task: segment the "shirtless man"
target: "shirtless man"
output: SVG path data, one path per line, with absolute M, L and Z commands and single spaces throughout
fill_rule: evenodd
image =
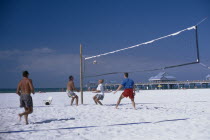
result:
M 80 91 L 76 89 L 74 85 L 74 77 L 73 76 L 69 76 L 69 80 L 67 84 L 67 91 L 66 89 L 67 94 L 71 99 L 72 97 L 71 104 L 72 105 L 74 101 L 75 98 L 76 100 L 76 104 L 78 107 L 78 96 L 72 91 L 76 90 L 78 92 Z
M 23 71 L 22 75 L 23 77 L 23 78 L 18 84 L 16 93 L 20 96 L 20 107 L 24 107 L 25 110 L 26 111 L 20 114 L 18 114 L 19 116 L 20 121 L 21 119 L 21 117 L 24 116 L 26 124 L 27 126 L 28 122 L 28 114 L 31 114 L 33 111 L 33 102 L 32 98 L 30 94 L 32 93 L 35 94 L 34 89 L 32 82 L 32 80 L 28 78 L 29 74 L 28 71 Z

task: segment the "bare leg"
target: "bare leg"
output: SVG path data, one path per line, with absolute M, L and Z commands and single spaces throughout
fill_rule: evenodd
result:
M 72 97 L 71 104 L 72 107 L 75 97 Z
M 25 120 L 26 122 L 26 126 L 28 123 L 28 115 L 24 115 Z
M 19 113 L 20 120 L 23 115 L 24 115 L 25 121 L 27 125 L 28 123 L 28 114 L 31 114 L 33 111 L 33 107 L 28 107 L 30 108 L 25 107 L 25 112 L 24 112 L 20 114 Z
M 96 100 L 95 101 L 101 105 L 103 105 L 96 97 Z
M 78 107 L 78 96 L 76 95 L 75 99 L 76 97 L 76 104 Z
M 118 100 L 116 106 L 116 110 L 118 107 L 118 106 L 123 98 L 125 97 L 121 94 L 121 95 Z
M 28 122 L 28 114 L 25 114 L 24 116 L 26 124 L 27 126 Z M 29 109 L 25 107 L 25 111 L 29 111 Z
M 97 104 L 98 104 L 96 100 L 96 96 L 94 96 L 93 99 L 97 106 Z
M 134 99 L 131 99 L 133 108 L 136 110 Z
M 21 121 L 21 116 L 22 118 L 21 114 L 18 114 L 19 118 L 19 121 Z

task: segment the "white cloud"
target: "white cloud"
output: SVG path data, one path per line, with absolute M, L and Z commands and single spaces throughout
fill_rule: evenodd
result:
M 2 60 L 7 59 L 9 59 L 10 60 L 12 56 L 17 55 L 15 54 L 20 54 L 21 51 L 17 50 L 8 50 L 4 51 L 0 51 L 0 60 L 4 59 Z
M 47 54 L 51 54 L 56 52 L 55 50 L 48 48 L 35 48 L 37 49 L 29 50 L 16 50 L 18 49 L 10 50 L 0 51 L 0 60 L 11 60 L 14 56 L 15 58 L 17 57 L 25 55 L 34 55 Z
M 56 51 L 49 48 L 39 48 L 37 49 L 38 48 L 34 49 L 31 51 L 30 50 L 31 53 L 40 54 L 50 54 L 56 52 Z M 29 53 L 29 52 L 28 51 L 28 53 Z
M 10 69 L 12 68 L 8 68 L 8 71 L 13 71 L 14 72 L 20 71 L 27 70 L 34 73 L 38 72 L 39 73 L 45 73 L 48 75 L 56 75 L 54 74 L 64 75 L 68 74 L 69 76 L 69 73 L 78 74 L 79 68 L 79 55 L 77 54 L 65 54 L 59 53 L 55 50 L 48 48 L 35 48 L 37 49 L 27 50 L 12 50 L 0 51 L 0 59 L 5 65 L 5 69 L 7 69 L 8 63 L 13 63 L 15 67 L 11 70 Z
M 17 67 L 20 71 L 21 70 L 27 69 L 34 72 L 45 72 L 57 74 L 63 74 L 74 73 L 78 73 L 79 67 L 79 57 L 78 55 L 70 54 L 52 54 L 44 55 L 36 54 L 38 55 L 34 55 L 30 56 L 31 55 L 25 56 L 21 56 L 18 60 L 18 62 L 19 66 Z

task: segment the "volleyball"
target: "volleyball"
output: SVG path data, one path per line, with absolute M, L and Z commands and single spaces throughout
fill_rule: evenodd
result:
M 94 59 L 93 64 L 97 64 L 97 61 L 95 60 Z

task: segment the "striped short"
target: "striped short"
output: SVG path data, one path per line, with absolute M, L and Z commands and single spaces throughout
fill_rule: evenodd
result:
M 30 107 L 33 107 L 33 102 L 32 98 L 30 94 L 21 94 L 20 97 L 20 107 L 28 107 L 26 108 Z
M 66 91 L 68 96 L 71 98 L 71 97 L 75 97 L 77 95 L 72 91 L 68 90 Z

